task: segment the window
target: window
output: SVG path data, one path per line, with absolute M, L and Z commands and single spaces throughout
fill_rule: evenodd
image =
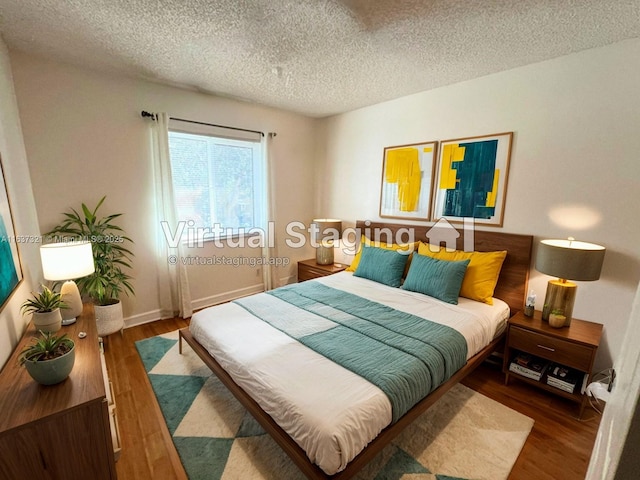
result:
M 262 227 L 265 219 L 264 185 L 265 181 L 263 159 L 259 141 L 224 137 L 207 134 L 187 132 L 182 127 L 179 131 L 171 129 L 169 133 L 169 141 L 175 199 L 179 220 L 186 222 L 189 241 L 195 237 L 200 239 L 219 238 L 247 234 L 252 229 Z

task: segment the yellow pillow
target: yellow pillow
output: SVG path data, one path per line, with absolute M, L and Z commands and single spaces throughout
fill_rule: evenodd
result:
M 492 299 L 495 288 L 500 272 L 502 264 L 508 251 L 481 252 L 447 251 L 443 247 L 436 252 L 431 251 L 430 245 L 422 242 L 420 242 L 418 249 L 419 254 L 442 260 L 457 261 L 466 259 L 470 259 L 462 284 L 460 292 L 460 296 L 492 305 L 493 303 Z
M 395 250 L 401 252 L 403 251 L 412 252 L 417 248 L 419 242 L 408 244 L 390 244 L 379 242 L 373 242 L 362 234 L 360 246 L 350 266 L 344 271 L 351 272 L 355 272 L 360 261 L 362 250 L 362 244 L 378 247 L 388 250 Z M 411 259 L 409 256 L 403 277 L 406 275 Z

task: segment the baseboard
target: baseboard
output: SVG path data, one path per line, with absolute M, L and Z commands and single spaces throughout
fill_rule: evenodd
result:
M 279 281 L 281 286 L 288 285 L 288 284 L 297 283 L 297 274 L 296 274 L 285 277 L 280 277 Z
M 124 319 L 124 328 L 128 328 L 148 323 L 162 319 L 161 311 L 158 309 L 152 311 L 143 313 L 128 317 Z
M 193 311 L 200 310 L 207 307 L 212 306 L 264 291 L 264 285 L 262 283 L 251 286 L 227 292 L 220 294 L 191 301 Z M 171 315 L 162 315 L 161 309 L 157 309 L 147 312 L 128 317 L 124 319 L 124 328 L 128 328 L 156 321 L 165 318 L 171 318 Z
M 200 310 L 207 307 L 216 305 L 237 299 L 243 297 L 264 291 L 264 285 L 261 283 L 252 286 L 243 288 L 204 298 L 192 301 L 192 309 L 195 311 Z

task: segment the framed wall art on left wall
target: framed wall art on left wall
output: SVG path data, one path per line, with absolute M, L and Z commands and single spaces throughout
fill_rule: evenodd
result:
M 18 248 L 9 198 L 8 196 L 1 155 L 0 156 L 0 309 L 1 311 L 7 301 L 22 279 L 22 272 Z

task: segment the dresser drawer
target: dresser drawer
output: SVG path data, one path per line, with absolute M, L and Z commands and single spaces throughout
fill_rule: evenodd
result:
M 112 443 L 114 454 L 114 460 L 117 461 L 119 460 L 122 448 L 116 413 L 116 409 L 114 404 L 114 406 L 109 407 L 109 416 L 110 428 Z
M 517 327 L 513 326 L 509 329 L 509 347 L 525 351 L 549 360 L 586 372 L 590 370 L 592 356 L 594 352 L 593 348 L 568 341 L 551 337 Z
M 298 266 L 298 280 L 299 282 L 303 281 L 317 278 L 329 275 L 330 273 L 325 270 L 306 265 L 304 266 Z

